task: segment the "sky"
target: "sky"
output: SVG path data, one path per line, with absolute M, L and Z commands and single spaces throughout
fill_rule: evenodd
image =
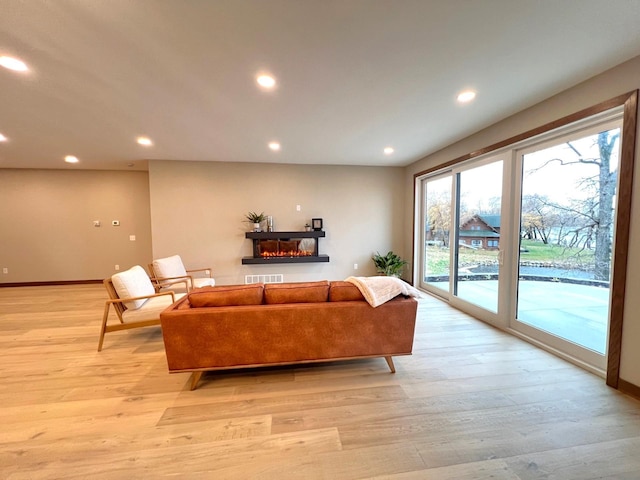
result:
M 589 191 L 579 187 L 581 180 L 598 174 L 599 169 L 596 165 L 584 164 L 563 165 L 559 162 L 551 159 L 560 159 L 564 162 L 575 162 L 579 156 L 565 142 L 554 146 L 529 152 L 524 157 L 523 194 L 536 194 L 548 197 L 551 201 L 562 203 L 569 198 L 580 199 L 593 194 L 593 190 Z M 502 160 L 461 172 L 461 194 L 464 202 L 470 207 L 489 206 L 489 199 L 500 196 L 502 183 Z M 585 158 L 600 158 L 596 142 L 597 134 L 571 141 L 572 146 Z M 429 193 L 450 192 L 451 185 L 450 178 L 429 182 Z M 611 157 L 611 170 L 618 168 L 619 140 Z

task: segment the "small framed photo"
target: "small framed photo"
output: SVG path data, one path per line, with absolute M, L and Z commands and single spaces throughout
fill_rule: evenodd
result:
M 323 226 L 323 222 L 322 218 L 313 218 L 312 221 L 312 227 L 314 231 L 318 231 L 322 230 Z

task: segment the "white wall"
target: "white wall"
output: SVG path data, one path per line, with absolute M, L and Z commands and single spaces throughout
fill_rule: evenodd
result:
M 147 265 L 151 255 L 151 236 L 148 177 L 147 172 L 85 171 L 12 169 L 0 169 L 0 267 L 9 269 L 7 274 L 0 273 L 0 283 L 14 283 L 100 280 L 112 275 L 116 264 L 125 269 L 136 264 Z M 102 226 L 98 228 L 93 226 L 93 220 L 100 220 Z M 120 227 L 111 226 L 112 220 L 120 220 Z M 136 235 L 136 242 L 129 241 L 129 235 Z
M 149 167 L 153 252 L 155 258 L 179 253 L 188 267 L 213 266 L 217 284 L 244 283 L 244 275 L 282 273 L 286 281 L 338 280 L 353 275 L 374 275 L 371 255 L 378 250 L 385 253 L 391 248 L 402 255 L 404 194 L 403 189 L 403 169 L 386 167 L 323 166 L 209 162 L 151 161 Z M 302 231 L 305 224 L 315 217 L 323 218 L 326 237 L 319 240 L 319 252 L 330 256 L 330 263 L 258 265 L 241 265 L 241 257 L 252 255 L 252 242 L 244 237 L 252 226 L 244 222 L 244 215 L 250 211 L 264 212 L 273 216 L 275 231 Z M 354 270 L 353 263 L 358 263 L 358 270 Z
M 413 198 L 412 193 L 415 174 L 491 145 L 617 96 L 640 88 L 640 56 L 631 60 L 532 107 L 462 140 L 407 167 L 405 178 L 405 202 L 408 207 L 405 212 L 405 221 L 411 225 L 413 212 Z M 640 157 L 640 149 L 636 147 L 633 187 L 632 213 L 625 308 L 620 378 L 640 387 L 640 316 L 636 312 L 640 312 L 640 297 L 634 293 L 634 287 L 640 283 L 640 194 L 638 194 L 638 181 Z M 412 248 L 412 233 L 406 228 L 405 243 L 405 251 L 410 252 Z M 640 133 L 636 138 L 640 140 Z

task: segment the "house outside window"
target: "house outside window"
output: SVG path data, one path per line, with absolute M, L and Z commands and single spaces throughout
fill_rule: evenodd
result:
M 460 224 L 459 236 L 461 237 L 459 243 L 462 244 L 469 244 L 475 248 L 485 248 L 491 250 L 497 250 L 499 245 L 500 231 L 500 215 L 479 213 L 475 213 L 470 216 L 462 220 Z

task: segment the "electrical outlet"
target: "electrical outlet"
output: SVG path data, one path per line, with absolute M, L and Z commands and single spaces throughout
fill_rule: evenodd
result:
M 4 267 L 3 270 L 3 274 L 8 274 L 9 272 L 8 268 Z
M 99 227 L 101 226 L 101 222 L 98 220 L 94 220 L 93 222 L 93 226 L 95 227 Z
M 136 241 L 136 236 L 134 235 L 130 235 L 129 238 L 130 241 Z
M 119 220 L 112 220 L 112 226 L 120 226 L 120 224 Z
M 120 267 L 117 263 L 114 267 L 115 270 L 118 271 L 120 270 Z
M 296 205 L 296 211 L 300 212 L 301 210 L 301 205 L 297 204 L 299 205 Z
M 355 262 L 353 266 L 354 270 L 357 270 L 358 268 L 358 264 L 356 263 Z

